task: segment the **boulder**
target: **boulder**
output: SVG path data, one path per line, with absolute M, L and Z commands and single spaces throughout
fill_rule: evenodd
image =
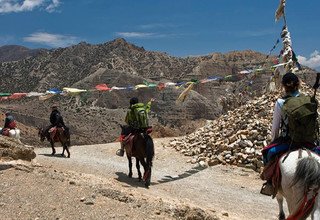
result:
M 30 161 L 36 157 L 36 155 L 33 147 L 28 147 L 16 140 L 5 136 L 0 135 L 0 160 L 16 160 L 20 159 L 23 160 Z

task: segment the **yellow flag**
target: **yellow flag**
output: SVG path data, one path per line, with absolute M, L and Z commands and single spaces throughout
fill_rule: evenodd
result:
M 179 96 L 177 100 L 177 101 L 184 102 L 187 96 L 192 89 L 194 85 L 194 83 L 190 83 L 190 84 Z

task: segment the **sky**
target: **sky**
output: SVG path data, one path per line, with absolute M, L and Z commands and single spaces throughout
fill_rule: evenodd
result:
M 170 55 L 180 57 L 205 55 L 215 52 L 225 52 L 248 49 L 268 54 L 280 35 L 283 24 L 283 19 L 275 22 L 275 12 L 279 4 L 279 0 L 0 0 L 0 46 L 7 45 L 21 45 L 30 48 L 49 48 L 66 47 L 84 41 L 91 44 L 101 44 L 119 38 L 123 38 L 127 41 L 151 51 L 165 52 Z M 287 0 L 285 9 L 288 28 L 291 34 L 293 50 L 297 55 L 301 64 L 320 70 L 320 15 L 319 11 L 320 5 L 320 0 Z M 278 44 L 277 48 L 272 51 L 272 55 L 278 55 L 282 45 Z

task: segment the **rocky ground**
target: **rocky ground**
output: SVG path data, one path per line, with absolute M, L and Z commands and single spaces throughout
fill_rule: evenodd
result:
M 247 102 L 242 106 L 233 110 L 228 112 L 215 120 L 207 122 L 205 126 L 190 134 L 179 138 L 176 138 L 167 145 L 172 147 L 186 156 L 190 157 L 189 162 L 194 164 L 199 163 L 211 166 L 219 164 L 229 164 L 252 169 L 258 172 L 262 171 L 263 166 L 261 150 L 271 142 L 271 135 L 272 119 L 275 100 L 283 95 L 278 90 L 276 92 L 267 93 L 261 96 Z M 302 94 L 313 94 L 313 89 L 303 83 L 301 90 Z M 317 100 L 320 100 L 320 95 L 317 93 Z
M 155 139 L 156 153 L 153 170 L 152 183 L 148 190 L 136 178 L 136 172 L 134 168 L 134 179 L 127 178 L 127 158 L 114 155 L 119 143 L 114 143 L 99 145 L 75 146 L 71 147 L 71 159 L 58 156 L 50 156 L 51 148 L 36 148 L 37 157 L 31 162 L 2 162 L 0 168 L 1 179 L 0 184 L 0 214 L 3 219 L 223 219 L 277 219 L 277 208 L 276 201 L 270 198 L 259 194 L 260 187 L 262 183 L 257 173 L 249 169 L 232 166 L 221 166 L 207 167 L 196 164 L 187 163 L 188 157 L 182 156 L 172 148 L 163 147 L 168 144 L 169 139 Z M 62 149 L 58 147 L 58 154 Z

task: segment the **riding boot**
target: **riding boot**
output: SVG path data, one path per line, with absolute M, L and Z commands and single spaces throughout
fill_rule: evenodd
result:
M 121 144 L 121 148 L 117 150 L 116 155 L 121 156 L 121 157 L 124 156 L 124 145 L 122 141 L 120 142 Z
M 268 180 L 268 181 L 264 183 L 261 189 L 260 193 L 264 195 L 270 196 L 274 196 L 275 192 L 275 189 L 273 185 L 271 180 Z

